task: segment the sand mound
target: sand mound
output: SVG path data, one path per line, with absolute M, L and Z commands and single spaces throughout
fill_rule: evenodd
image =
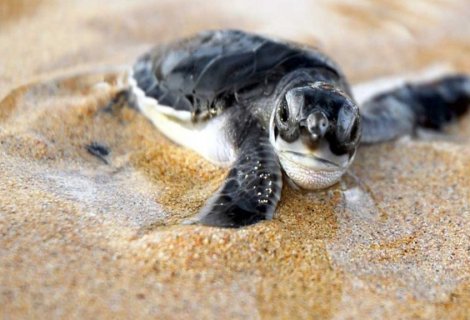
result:
M 470 50 L 467 24 L 470 7 L 465 1 L 417 2 L 402 6 L 390 1 L 350 3 L 346 1 L 299 2 L 296 7 L 286 2 L 263 1 L 255 8 L 247 0 L 228 5 L 198 1 L 187 2 L 118 1 L 112 6 L 92 1 L 4 1 L 0 6 L 0 172 L 0 315 L 4 318 L 263 318 L 271 316 L 282 318 L 442 318 L 462 319 L 469 316 L 470 302 L 470 207 L 470 116 L 449 128 L 448 134 L 412 138 L 361 149 L 351 173 L 339 184 L 322 192 L 304 193 L 286 187 L 275 219 L 237 231 L 180 224 L 195 214 L 224 178 L 225 170 L 214 167 L 196 155 L 169 142 L 142 116 L 130 108 L 110 110 L 105 108 L 118 86 L 124 65 L 155 43 L 208 28 L 235 27 L 273 34 L 319 45 L 341 63 L 353 82 L 374 77 L 418 70 L 430 65 L 449 65 L 459 71 L 470 72 L 470 64 L 464 53 Z

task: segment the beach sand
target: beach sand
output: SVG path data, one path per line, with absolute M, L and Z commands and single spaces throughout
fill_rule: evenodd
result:
M 267 318 L 300 319 L 470 319 L 470 115 L 449 127 L 444 134 L 427 134 L 360 149 L 350 173 L 331 189 L 308 193 L 285 187 L 275 219 L 237 230 L 181 225 L 193 216 L 223 180 L 227 170 L 213 166 L 195 154 L 168 141 L 143 116 L 129 108 L 105 110 L 110 99 L 120 86 L 124 70 L 141 54 L 154 45 L 206 29 L 229 27 L 259 32 L 319 46 L 339 63 L 353 84 L 381 77 L 417 73 L 430 67 L 470 73 L 470 4 L 466 1 L 346 1 L 248 1 L 112 1 L 3 0 L 0 9 L 0 319 L 40 318 L 67 319 L 133 319 L 138 318 L 183 319 Z M 86 149 L 94 143 L 107 148 L 110 154 L 101 158 L 91 155 Z

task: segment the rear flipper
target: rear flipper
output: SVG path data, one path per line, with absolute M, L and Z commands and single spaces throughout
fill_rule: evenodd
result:
M 419 84 L 409 84 L 373 97 L 364 103 L 361 108 L 362 120 L 362 143 L 374 143 L 393 139 L 411 133 L 418 127 L 440 130 L 446 124 L 464 114 L 470 107 L 470 77 L 463 75 L 454 75 L 441 78 L 435 81 Z
M 209 199 L 196 222 L 206 225 L 235 228 L 253 224 L 259 221 L 272 218 L 281 194 L 282 184 L 282 173 L 277 157 L 266 135 L 257 123 L 252 123 L 245 132 L 245 137 L 239 148 L 238 157 L 224 183 L 215 195 Z

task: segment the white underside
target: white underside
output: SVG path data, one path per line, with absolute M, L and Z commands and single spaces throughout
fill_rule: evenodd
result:
M 172 141 L 182 146 L 192 150 L 199 154 L 209 161 L 220 166 L 229 166 L 235 159 L 235 151 L 233 145 L 229 140 L 226 134 L 224 134 L 227 122 L 227 115 L 223 113 L 217 117 L 201 123 L 192 123 L 190 112 L 182 111 L 176 111 L 170 107 L 158 104 L 157 100 L 146 96 L 144 92 L 140 89 L 131 74 L 129 77 L 129 83 L 137 99 L 138 106 L 143 115 L 147 117 L 157 128 L 162 133 Z

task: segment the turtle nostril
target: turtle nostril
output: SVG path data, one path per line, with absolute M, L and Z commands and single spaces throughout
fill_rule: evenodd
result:
M 314 133 L 311 134 L 311 139 L 314 141 L 316 141 L 320 138 L 318 134 Z

